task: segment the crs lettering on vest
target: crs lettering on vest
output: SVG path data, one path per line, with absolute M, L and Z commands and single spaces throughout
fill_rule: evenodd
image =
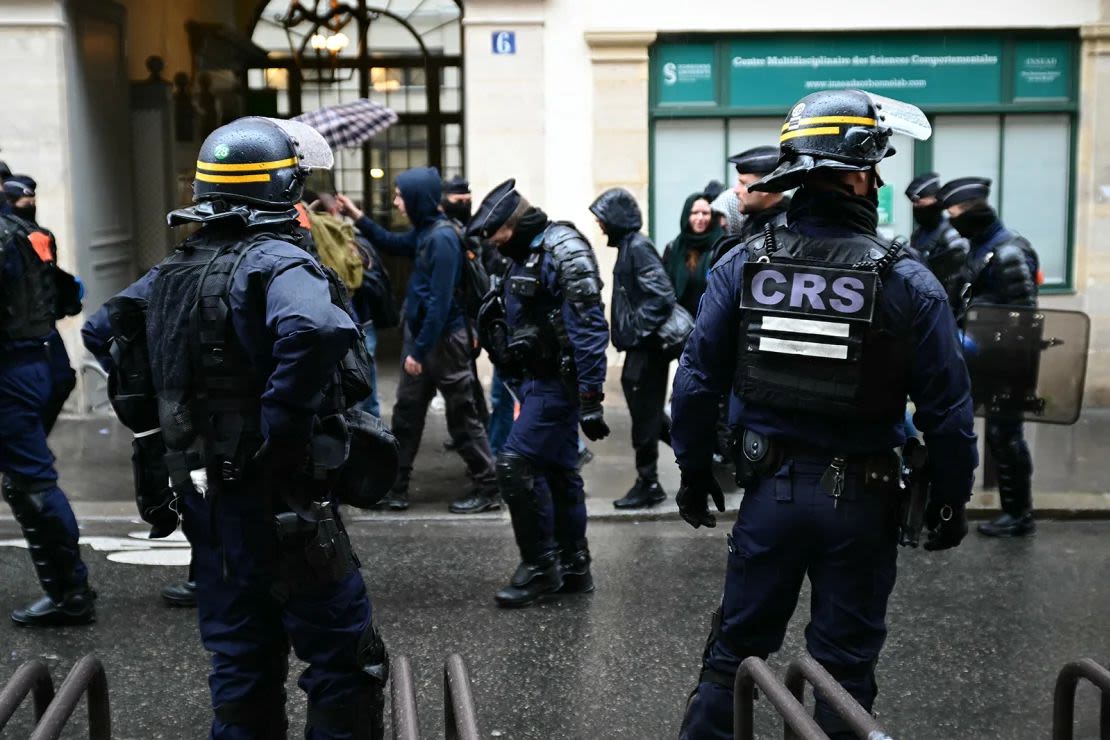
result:
M 746 323 L 750 350 L 845 360 L 853 359 L 859 340 L 872 320 L 877 294 L 877 276 L 874 272 L 838 267 L 824 267 L 807 264 L 776 262 L 746 262 L 742 269 L 742 294 L 740 308 L 750 313 Z

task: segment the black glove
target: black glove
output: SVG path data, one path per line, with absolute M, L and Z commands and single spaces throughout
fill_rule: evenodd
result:
M 164 460 L 166 449 L 160 432 L 137 437 L 133 441 L 132 463 L 136 502 L 141 518 L 151 526 L 150 539 L 164 538 L 176 530 L 179 520 L 176 494 L 168 483 L 169 473 Z
M 965 504 L 952 504 L 935 502 L 930 500 L 926 507 L 925 516 L 925 521 L 928 532 L 923 548 L 928 551 L 937 551 L 957 547 L 968 533 L 968 523 Z
M 605 394 L 599 392 L 584 394 L 580 394 L 580 409 L 581 417 L 580 422 L 583 432 L 590 441 L 597 441 L 603 439 L 609 435 L 610 429 L 604 419 L 602 403 Z
M 681 484 L 676 499 L 680 514 L 685 521 L 696 529 L 703 525 L 710 528 L 716 527 L 716 518 L 709 512 L 708 501 L 711 496 L 718 512 L 725 512 L 724 495 L 711 470 L 711 469 L 690 472 L 682 471 Z

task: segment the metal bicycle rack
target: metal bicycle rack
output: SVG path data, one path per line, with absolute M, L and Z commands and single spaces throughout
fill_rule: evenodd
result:
M 868 712 L 811 656 L 806 655 L 788 665 L 784 683 L 799 703 L 803 703 L 804 689 L 807 682 L 822 693 L 826 701 L 859 737 L 869 740 L 892 740 L 872 715 Z M 788 727 L 786 733 L 787 740 L 791 740 L 794 736 Z
M 765 661 L 757 657 L 750 657 L 742 662 L 737 672 L 734 685 L 734 737 L 738 740 L 754 740 L 754 711 L 755 689 L 760 689 L 772 704 L 784 722 L 784 737 L 788 740 L 828 740 L 828 737 L 805 708 L 803 699 L 806 681 L 822 692 L 826 701 L 860 738 L 867 740 L 890 740 L 890 736 L 880 727 L 874 718 L 855 701 L 816 660 L 806 656 L 788 665 L 785 684 L 777 678 Z
M 33 718 L 36 725 L 54 697 L 54 686 L 46 663 L 38 658 L 26 662 L 19 667 L 0 693 L 0 731 L 4 728 L 25 699 L 30 694 L 33 700 Z
M 452 654 L 446 660 L 443 673 L 444 683 L 444 735 L 447 740 L 480 740 L 469 674 L 463 659 L 459 654 Z M 419 735 L 415 686 L 409 659 L 398 655 L 391 660 L 391 714 L 394 740 L 419 740 Z
M 1079 682 L 1084 679 L 1096 686 L 1101 692 L 1100 708 L 1099 737 L 1105 740 L 1110 740 L 1110 670 L 1090 658 L 1086 658 L 1066 664 L 1058 675 L 1054 693 L 1052 740 L 1071 740 L 1074 736 L 1075 698 Z
M 86 655 L 74 665 L 56 693 L 47 666 L 43 661 L 36 659 L 23 664 L 0 692 L 0 730 L 4 727 L 27 696 L 32 694 L 34 726 L 30 740 L 57 740 L 83 696 L 88 695 L 89 740 L 109 740 L 111 735 L 110 708 L 106 676 L 101 662 L 94 655 Z

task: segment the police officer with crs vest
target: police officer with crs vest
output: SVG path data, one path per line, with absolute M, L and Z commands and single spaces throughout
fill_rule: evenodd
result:
M 332 151 L 317 132 L 300 123 L 248 116 L 216 130 L 201 145 L 194 184 L 194 206 L 170 213 L 170 225 L 201 225 L 173 254 L 98 310 L 83 330 L 87 345 L 111 371 L 110 394 L 120 419 L 136 433 L 137 484 L 143 516 L 155 526 L 154 536 L 173 530 L 179 509 L 193 552 L 201 639 L 213 658 L 209 682 L 214 710 L 211 738 L 281 738 L 286 733 L 285 690 L 290 645 L 307 665 L 298 682 L 309 698 L 305 738 L 382 738 L 383 693 L 389 667 L 385 647 L 371 619 L 371 607 L 356 559 L 336 509 L 336 498 L 364 506 L 385 493 L 396 472 L 395 450 L 390 473 L 344 466 L 345 448 L 358 442 L 364 412 L 350 408 L 369 394 L 368 368 L 361 334 L 349 312 L 342 284 L 299 246 L 295 207 L 310 169 L 332 167 Z M 370 481 L 380 476 L 374 496 L 361 500 L 348 477 Z M 173 482 L 172 491 L 158 490 L 166 472 Z M 364 449 L 351 453 L 351 462 L 373 456 Z
M 886 635 L 885 612 L 895 580 L 898 533 L 899 449 L 905 441 L 903 415 L 907 394 L 917 403 L 915 421 L 930 449 L 932 497 L 925 515 L 930 528 L 927 550 L 958 546 L 967 531 L 965 512 L 977 460 L 968 377 L 945 292 L 923 264 L 901 258 L 900 247 L 877 236 L 878 163 L 894 152 L 889 140 L 894 131 L 926 139 L 931 130 L 917 108 L 855 90 L 818 92 L 804 98 L 791 109 L 781 130 L 779 167 L 749 189 L 772 193 L 798 188 L 787 214 L 787 224 L 731 250 L 713 269 L 675 379 L 672 400 L 674 449 L 683 475 L 677 502 L 683 518 L 694 527 L 716 525 L 707 501 L 723 511 L 723 498 L 711 468 L 718 397 L 731 392 L 730 416 L 743 449 L 736 463 L 745 494 L 728 542 L 728 562 L 723 595 L 704 653 L 701 675 L 689 701 L 682 729 L 683 738 L 731 738 L 734 678 L 739 663 L 749 656 L 766 656 L 780 647 L 806 575 L 813 585 L 806 648 L 864 708 L 870 710 L 877 692 L 874 669 Z M 855 737 L 817 693 L 816 720 L 831 738 Z
M 488 240 L 512 262 L 504 281 L 489 292 L 478 318 L 479 339 L 503 378 L 520 382 L 520 412 L 496 461 L 499 491 L 509 508 L 521 561 L 507 586 L 495 595 L 502 607 L 523 606 L 553 592 L 576 593 L 593 591 L 588 545 L 583 482 L 577 470 L 577 427 L 591 440 L 608 436 L 602 405 L 609 335 L 601 298 L 601 281 L 595 257 L 587 240 L 568 222 L 551 222 L 542 210 L 533 206 L 516 190 L 512 178 L 489 192 L 469 224 L 468 235 Z
M 61 343 L 55 328 L 55 320 L 81 311 L 79 282 L 57 267 L 53 241 L 32 222 L 11 213 L 6 196 L 0 196 L 0 473 L 3 477 L 0 489 L 22 529 L 45 596 L 10 616 L 19 625 L 47 626 L 85 624 L 95 621 L 95 592 L 88 586 L 87 569 L 78 552 L 78 528 L 72 509 L 58 484 L 53 455 L 47 445 L 47 434 L 71 388 L 52 369 L 50 337 Z

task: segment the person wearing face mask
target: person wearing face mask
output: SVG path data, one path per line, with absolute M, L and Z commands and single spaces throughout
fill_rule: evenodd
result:
M 1042 281 L 1037 254 L 1028 241 L 1005 226 L 988 202 L 991 180 L 984 178 L 966 177 L 949 181 L 937 193 L 938 201 L 947 211 L 951 225 L 970 243 L 970 251 L 963 272 L 967 308 L 980 305 L 1036 306 L 1039 285 Z M 1032 458 L 1023 434 L 1023 423 L 1019 420 L 992 418 L 989 414 L 985 420 L 986 442 L 997 467 L 1001 516 L 978 526 L 980 534 L 991 537 L 1019 537 L 1035 532 L 1031 487 Z
M 380 251 L 415 259 L 403 307 L 403 328 L 402 373 L 391 418 L 392 428 L 400 447 L 400 469 L 395 484 L 381 505 L 397 512 L 409 508 L 409 482 L 425 424 L 428 408 L 437 391 L 444 396 L 449 436 L 458 443 L 455 449 L 467 466 L 473 487 L 448 507 L 452 513 L 473 513 L 500 508 L 492 454 L 473 394 L 472 346 L 465 316 L 457 298 L 456 288 L 461 281 L 463 252 L 459 231 L 441 211 L 442 183 L 437 169 L 419 166 L 398 175 L 393 206 L 412 222 L 414 229 L 393 234 L 370 219 L 345 196 L 337 196 L 342 212 L 354 219 L 356 228 Z
M 636 481 L 624 497 L 613 502 L 616 509 L 648 508 L 666 500 L 666 494 L 658 482 L 657 466 L 659 441 L 666 424 L 664 410 L 670 361 L 661 351 L 656 333 L 673 311 L 676 301 L 674 292 L 655 247 L 649 239 L 640 233 L 642 218 L 639 207 L 631 193 L 622 188 L 612 188 L 602 193 L 589 208 L 607 238 L 608 245 L 619 250 L 613 271 L 614 287 L 610 322 L 613 345 L 625 354 L 621 383 L 632 422 L 632 444 L 635 451 Z
M 478 317 L 478 337 L 504 379 L 519 382 L 520 412 L 497 459 L 498 488 L 509 509 L 521 560 L 508 584 L 494 596 L 500 607 L 523 607 L 550 593 L 586 593 L 594 590 L 586 531 L 586 513 L 583 482 L 578 470 L 577 427 L 592 441 L 609 436 L 603 406 L 609 333 L 601 297 L 602 284 L 592 247 L 571 222 L 552 222 L 543 210 L 530 204 L 517 190 L 511 178 L 486 195 L 468 228 L 468 235 L 488 240 L 512 262 L 505 280 L 487 294 Z
M 80 280 L 57 266 L 57 245 L 54 233 L 37 223 L 36 181 L 28 175 L 11 175 L 3 183 L 3 190 L 10 204 L 13 220 L 21 226 L 21 230 L 40 254 L 48 254 L 53 265 L 53 274 L 58 288 L 55 318 L 59 319 L 80 313 L 84 287 Z M 53 385 L 49 401 L 44 408 L 43 421 L 45 431 L 49 435 L 66 401 L 76 385 L 76 373 L 71 366 L 67 350 L 59 332 L 54 326 L 47 340 L 47 351 Z
M 446 215 L 464 227 L 470 221 L 472 210 L 472 196 L 468 180 L 460 175 L 451 178 L 444 183 L 444 192 L 441 207 Z
M 780 648 L 805 577 L 813 584 L 805 647 L 868 712 L 876 697 L 875 666 L 886 636 L 885 611 L 896 577 L 900 459 L 896 450 L 906 443 L 903 415 L 907 394 L 917 403 L 915 419 L 928 444 L 932 493 L 926 512 L 928 551 L 957 547 L 967 533 L 966 508 L 977 462 L 970 385 L 946 296 L 932 273 L 877 234 L 878 163 L 894 152 L 889 142 L 894 132 L 927 139 L 931 129 L 920 109 L 857 90 L 837 90 L 811 94 L 793 106 L 782 127 L 778 167 L 748 188 L 755 192 L 780 193 L 795 188 L 786 223 L 731 250 L 711 271 L 695 327 L 686 344 L 674 381 L 672 442 L 683 478 L 676 500 L 683 520 L 695 527 L 717 525 L 708 501 L 724 512 L 724 497 L 711 469 L 719 396 L 730 394 L 730 420 L 741 443 L 737 480 L 746 490 L 726 548 L 728 561 L 722 598 L 704 651 L 701 673 L 687 705 L 680 736 L 685 740 L 732 738 L 733 686 L 738 665 L 749 656 L 766 657 Z M 832 740 L 857 737 L 818 691 L 814 719 Z
M 712 214 L 710 202 L 703 191 L 689 195 L 684 204 L 680 221 L 680 234 L 665 247 L 663 258 L 664 265 L 675 291 L 678 301 L 692 316 L 696 316 L 698 304 L 706 286 L 706 279 L 713 253 L 713 247 L 723 234 L 718 218 Z
M 949 222 L 944 209 L 936 197 L 942 183 L 937 172 L 926 172 L 913 179 L 905 190 L 905 194 L 912 204 L 914 221 L 916 226 L 910 238 L 909 246 L 937 277 L 948 294 L 950 302 L 954 309 L 958 306 L 962 284 L 961 276 L 969 248 L 968 240 L 961 236 Z

